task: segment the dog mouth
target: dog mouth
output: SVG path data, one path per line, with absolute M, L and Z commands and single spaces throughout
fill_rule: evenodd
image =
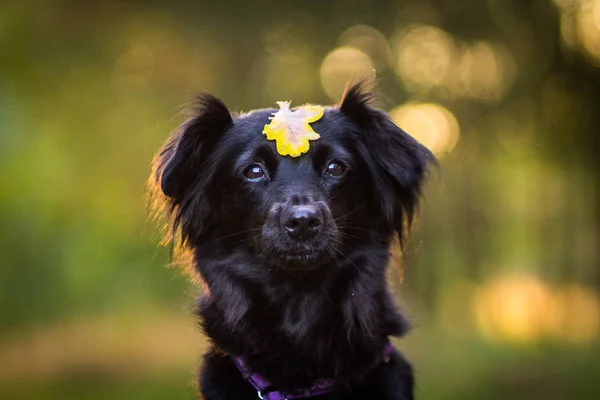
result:
M 321 252 L 306 252 L 304 253 L 291 253 L 283 254 L 281 258 L 281 266 L 285 269 L 289 269 L 296 270 L 300 269 L 309 270 L 314 269 L 318 267 L 327 261 L 329 257 Z
M 319 267 L 331 260 L 334 253 L 326 244 L 327 241 L 322 241 L 320 246 L 305 246 L 301 249 L 285 246 L 277 246 L 263 249 L 262 256 L 268 264 L 276 266 L 283 269 L 292 270 L 311 270 Z

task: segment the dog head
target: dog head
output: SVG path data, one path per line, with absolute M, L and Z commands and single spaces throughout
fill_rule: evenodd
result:
M 415 212 L 428 165 L 436 159 L 427 149 L 393 123 L 387 114 L 371 106 L 372 95 L 358 83 L 347 90 L 339 106 L 326 108 L 323 117 L 310 125 L 322 136 L 312 143 L 308 152 L 298 157 L 283 156 L 278 153 L 274 142 L 268 140 L 261 132 L 275 110 L 267 109 L 234 116 L 220 100 L 210 95 L 199 95 L 193 116 L 177 129 L 156 157 L 151 181 L 162 194 L 171 213 L 173 233 L 178 234 L 185 246 L 197 249 L 203 246 L 217 246 L 224 251 L 243 250 L 255 256 L 264 265 L 292 269 L 309 270 L 343 257 L 347 250 L 374 243 L 387 244 L 395 232 L 402 238 Z

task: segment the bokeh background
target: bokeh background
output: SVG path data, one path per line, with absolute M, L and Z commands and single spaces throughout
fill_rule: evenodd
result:
M 416 328 L 398 344 L 416 364 L 418 399 L 600 399 L 600 256 L 600 0 L 446 0 L 269 2 L 265 1 L 66 1 L 20 0 L 0 4 L 0 399 L 193 399 L 193 375 L 205 342 L 193 325 L 190 310 L 196 290 L 177 269 L 168 269 L 169 250 L 158 246 L 157 226 L 148 222 L 143 188 L 153 153 L 181 120 L 179 113 L 194 93 L 206 90 L 222 98 L 233 111 L 271 106 L 277 101 L 336 103 L 348 79 L 375 72 L 380 82 L 381 102 L 398 124 L 440 156 L 440 170 L 431 176 L 421 213 L 405 255 L 396 257 L 393 283 Z

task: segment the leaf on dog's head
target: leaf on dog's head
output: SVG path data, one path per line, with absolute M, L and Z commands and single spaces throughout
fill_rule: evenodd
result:
M 310 147 L 309 140 L 316 140 L 320 138 L 319 134 L 313 130 L 310 124 L 320 119 L 324 113 L 323 107 L 319 106 L 307 105 L 299 107 L 293 111 L 290 110 L 290 102 L 281 102 L 277 102 L 281 110 L 275 112 L 269 119 L 272 121 L 264 127 L 263 132 L 269 140 L 275 140 L 278 153 L 284 156 L 288 155 L 292 157 L 296 157 L 308 151 Z

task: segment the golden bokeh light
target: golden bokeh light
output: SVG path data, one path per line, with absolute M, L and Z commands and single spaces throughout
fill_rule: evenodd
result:
M 387 40 L 383 34 L 375 28 L 365 25 L 356 25 L 349 28 L 341 34 L 338 40 L 338 45 L 355 48 L 370 56 L 375 68 L 380 69 L 386 67 L 387 63 L 388 44 Z
M 577 48 L 578 42 L 575 22 L 574 13 L 570 12 L 562 12 L 560 16 L 560 33 L 562 41 L 570 48 Z
M 320 76 L 322 85 L 325 91 L 330 98 L 335 101 L 339 100 L 347 84 L 350 80 L 366 76 L 373 71 L 374 65 L 370 57 L 362 51 L 351 47 L 339 47 L 330 52 L 323 61 L 320 70 Z
M 489 43 L 480 41 L 466 48 L 462 55 L 459 65 L 459 76 L 458 83 L 460 86 L 459 90 L 470 97 L 491 100 L 497 100 L 502 97 L 504 89 L 507 85 L 509 78 L 507 69 L 504 65 L 510 63 L 507 61 L 503 63 L 502 55 Z
M 390 111 L 390 115 L 396 124 L 434 153 L 440 155 L 451 151 L 456 146 L 459 136 L 460 131 L 458 123 L 454 115 L 447 109 L 439 105 L 431 103 L 409 103 L 398 107 Z
M 553 334 L 557 337 L 575 343 L 584 343 L 589 342 L 597 337 L 600 327 L 600 306 L 596 294 L 591 290 L 580 285 L 574 284 L 570 284 L 558 289 L 555 296 L 557 311 Z
M 578 4 L 580 0 L 551 0 L 560 8 L 566 8 L 571 7 L 574 5 Z
M 497 278 L 478 290 L 474 298 L 474 313 L 478 327 L 486 338 L 493 340 L 529 343 L 537 341 L 542 335 L 547 326 L 552 323 L 554 314 L 551 309 L 552 296 L 549 288 L 534 277 L 525 275 L 511 275 Z
M 516 65 L 510 53 L 505 49 L 485 41 L 479 41 L 469 44 L 456 40 L 446 32 L 438 28 L 430 26 L 416 26 L 396 33 L 391 41 L 390 62 L 403 84 L 409 91 L 418 92 L 437 90 L 437 94 L 453 98 L 458 96 L 476 99 L 483 101 L 498 101 L 512 85 L 516 69 Z
M 572 284 L 554 289 L 534 276 L 522 274 L 513 274 L 499 277 L 492 280 L 478 289 L 473 297 L 472 308 L 478 329 L 485 338 L 494 341 L 529 344 L 538 342 L 544 338 L 577 343 L 586 343 L 596 338 L 600 328 L 600 305 L 594 292 L 580 285 Z
M 456 49 L 452 37 L 447 33 L 438 28 L 430 26 L 415 26 L 395 35 L 392 42 L 391 64 L 395 71 L 409 90 L 417 91 L 434 87 L 442 84 L 450 69 Z
M 592 60 L 597 64 L 600 64 L 600 0 L 554 0 L 554 2 L 560 10 L 560 25 L 561 39 L 568 47 L 581 50 Z
M 576 17 L 576 28 L 577 36 L 584 50 L 596 63 L 600 63 L 600 0 L 595 0 L 582 3 Z

